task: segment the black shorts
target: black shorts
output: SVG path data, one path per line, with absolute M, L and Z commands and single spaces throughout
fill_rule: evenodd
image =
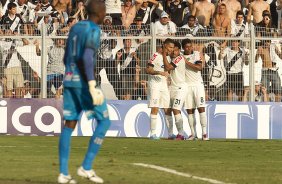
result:
M 113 13 L 109 14 L 106 14 L 112 17 L 112 25 L 116 25 L 121 26 L 122 25 L 122 21 L 121 17 L 122 19 L 122 14 L 120 13 Z
M 228 90 L 231 90 L 235 92 L 236 93 L 243 91 L 244 87 L 243 78 L 243 73 L 241 72 L 237 73 L 227 73 L 227 86 Z

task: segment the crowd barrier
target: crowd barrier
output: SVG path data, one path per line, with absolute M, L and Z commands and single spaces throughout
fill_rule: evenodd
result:
M 281 103 L 275 103 L 271 102 L 265 103 L 247 102 L 249 103 L 237 102 L 232 103 L 220 102 L 209 102 L 206 107 L 207 115 L 207 127 L 209 138 L 236 139 L 282 139 L 282 118 L 281 120 L 282 107 Z M 0 135 L 18 135 L 41 136 L 56 136 L 60 134 L 63 125 L 62 110 L 62 101 L 51 99 L 0 99 Z M 108 102 L 109 115 L 112 122 L 111 126 L 106 136 L 111 137 L 148 137 L 150 125 L 149 120 L 150 110 L 147 106 L 147 101 L 120 101 L 114 100 Z M 96 121 L 88 120 L 84 114 L 81 114 L 81 120 L 73 133 L 73 136 L 91 136 L 95 128 Z M 158 116 L 157 131 L 158 136 L 163 137 L 167 137 L 167 132 L 164 119 L 164 114 L 160 111 Z M 186 138 L 190 134 L 190 131 L 186 114 L 183 110 L 184 129 Z M 201 138 L 201 129 L 198 116 L 196 113 L 197 126 L 196 126 L 198 137 Z M 174 131 L 176 134 L 176 127 Z

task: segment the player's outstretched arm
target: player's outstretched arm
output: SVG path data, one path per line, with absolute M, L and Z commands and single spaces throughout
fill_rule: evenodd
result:
M 93 104 L 96 105 L 101 105 L 104 101 L 104 96 L 101 90 L 102 89 L 97 88 L 96 85 L 96 81 L 94 77 L 94 61 L 93 56 L 95 51 L 91 48 L 86 48 L 83 55 L 83 62 L 85 70 L 86 77 L 88 82 L 89 90 L 93 100 Z

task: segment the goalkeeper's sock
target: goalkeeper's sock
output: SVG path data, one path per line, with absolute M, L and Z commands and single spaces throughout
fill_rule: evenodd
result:
M 71 135 L 73 131 L 73 129 L 65 126 L 62 131 L 61 136 L 60 134 L 59 147 L 59 155 L 60 169 L 60 173 L 65 174 L 63 175 L 68 175 L 68 164 L 70 148 L 71 140 Z
M 168 131 L 168 135 L 171 136 L 173 135 L 173 120 L 172 116 L 166 115 L 165 114 L 165 119 Z
M 200 118 L 200 122 L 202 129 L 202 135 L 208 134 L 207 133 L 207 129 L 206 131 L 207 127 L 207 121 L 206 112 L 201 112 L 203 113 L 199 113 Z
M 150 119 L 150 125 L 151 131 L 150 129 L 151 133 L 151 136 L 155 134 L 156 134 L 156 130 L 157 120 L 157 115 L 155 115 L 151 114 Z
M 183 125 L 183 121 L 182 116 L 181 114 L 176 114 L 178 115 L 174 115 L 175 119 L 175 122 L 178 132 L 179 135 L 184 135 Z
M 195 137 L 196 136 L 195 131 L 195 126 L 194 126 L 196 121 L 195 120 L 194 114 L 188 114 L 188 121 L 191 131 L 191 135 Z
M 88 149 L 83 162 L 82 165 L 83 169 L 87 170 L 91 170 L 93 162 L 100 148 L 106 133 L 110 126 L 111 122 L 109 119 L 104 119 L 106 120 L 98 120 L 98 122 L 95 130 L 91 138 L 90 139 Z

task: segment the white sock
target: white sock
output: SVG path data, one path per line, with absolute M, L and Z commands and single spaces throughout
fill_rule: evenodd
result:
M 207 134 L 207 129 L 206 131 L 207 127 L 207 121 L 206 112 L 201 112 L 203 113 L 199 113 L 200 117 L 200 123 L 202 127 L 202 135 Z
M 196 122 L 195 119 L 194 114 L 188 114 L 188 120 L 191 131 L 191 135 L 194 136 L 196 136 L 195 131 L 195 126 Z
M 173 120 L 172 116 L 166 115 L 165 114 L 165 119 L 168 131 L 168 135 L 171 136 L 173 135 Z
M 182 115 L 180 114 L 176 114 L 178 115 L 174 115 L 175 119 L 175 123 L 178 131 L 178 134 L 183 135 L 184 135 L 183 126 L 183 122 Z
M 157 115 L 152 115 L 151 113 L 150 120 L 150 124 L 151 122 L 150 126 L 151 130 L 151 135 L 152 135 L 156 134 L 156 130 L 157 120 Z

